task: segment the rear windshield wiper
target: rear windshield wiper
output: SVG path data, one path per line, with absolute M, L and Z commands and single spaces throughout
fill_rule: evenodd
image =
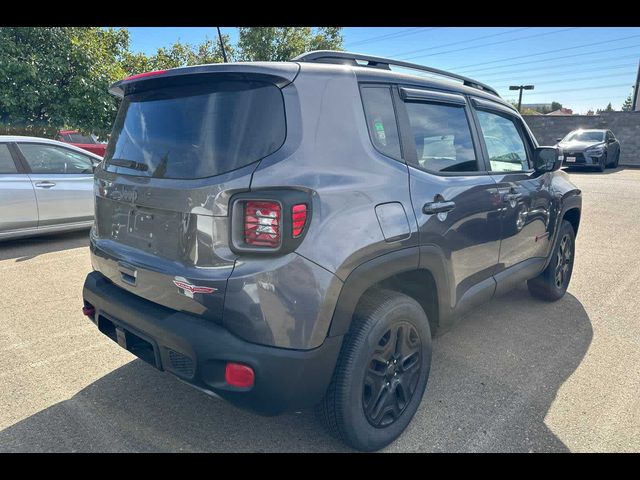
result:
M 148 171 L 148 165 L 143 163 L 125 159 L 112 159 L 107 162 L 111 165 L 119 166 L 137 170 L 144 171 Z

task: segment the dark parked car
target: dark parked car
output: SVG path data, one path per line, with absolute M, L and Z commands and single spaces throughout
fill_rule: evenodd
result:
M 579 129 L 571 132 L 562 139 L 558 138 L 558 142 L 557 146 L 563 150 L 564 158 L 564 165 L 570 167 L 583 167 L 596 168 L 601 172 L 610 167 L 617 168 L 620 156 L 620 145 L 618 141 L 610 130 L 598 129 Z
M 122 101 L 104 161 L 96 171 L 96 220 L 90 236 L 93 271 L 85 280 L 83 311 L 100 331 L 142 359 L 207 393 L 267 415 L 314 406 L 331 432 L 355 448 L 375 451 L 401 435 L 419 406 L 430 374 L 432 333 L 445 331 L 460 314 L 526 280 L 534 296 L 551 301 L 562 298 L 570 281 L 581 210 L 581 194 L 562 170 L 558 148 L 540 147 L 516 110 L 491 88 L 474 80 L 427 67 L 346 52 L 320 51 L 304 54 L 289 62 L 220 64 L 179 68 L 123 80 L 110 88 Z M 397 66 L 442 76 L 441 80 L 394 71 Z

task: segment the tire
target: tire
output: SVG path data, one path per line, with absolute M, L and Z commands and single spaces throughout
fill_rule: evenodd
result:
M 618 168 L 619 165 L 620 151 L 619 149 L 618 152 L 616 154 L 615 160 L 613 166 L 613 168 Z
M 556 301 L 563 297 L 568 287 L 571 277 L 575 255 L 575 235 L 572 224 L 567 221 L 563 220 L 556 245 L 555 246 L 549 264 L 541 274 L 537 277 L 528 281 L 527 284 L 530 294 L 537 298 L 548 301 Z
M 375 290 L 366 293 L 360 301 L 349 332 L 345 338 L 332 380 L 323 399 L 316 409 L 317 415 L 331 434 L 353 448 L 363 451 L 373 451 L 381 449 L 396 439 L 410 422 L 420 404 L 425 390 L 431 363 L 431 334 L 428 319 L 420 304 L 406 295 L 386 290 Z M 405 340 L 401 343 L 395 342 L 398 338 Z
M 600 159 L 597 169 L 598 172 L 604 172 L 607 166 L 607 154 L 605 153 Z

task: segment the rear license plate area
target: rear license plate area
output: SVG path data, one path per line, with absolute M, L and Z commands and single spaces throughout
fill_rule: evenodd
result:
M 572 163 L 576 162 L 576 157 L 567 156 L 566 158 L 566 162 Z
M 151 246 L 153 242 L 154 219 L 154 215 L 134 208 L 130 213 L 128 225 L 129 234 L 132 238 L 137 240 L 142 243 L 147 244 L 147 246 Z
M 109 318 L 101 314 L 98 319 L 98 327 L 101 332 L 137 357 L 161 370 L 161 365 L 157 347 L 153 341 L 138 332 L 134 332 Z

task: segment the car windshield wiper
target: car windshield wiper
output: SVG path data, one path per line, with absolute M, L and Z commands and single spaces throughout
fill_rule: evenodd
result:
M 125 159 L 119 159 L 115 158 L 117 159 L 112 159 L 107 162 L 111 165 L 119 166 L 137 170 L 144 171 L 148 171 L 148 165 L 143 163 Z

